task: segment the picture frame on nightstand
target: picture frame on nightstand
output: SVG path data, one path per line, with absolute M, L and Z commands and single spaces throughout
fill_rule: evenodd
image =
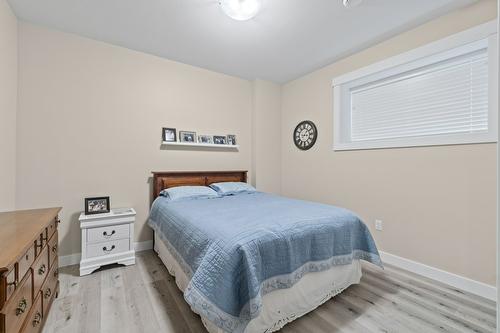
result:
M 105 196 L 107 197 L 95 197 L 85 198 L 85 215 L 101 214 L 110 212 L 110 200 L 109 196 Z

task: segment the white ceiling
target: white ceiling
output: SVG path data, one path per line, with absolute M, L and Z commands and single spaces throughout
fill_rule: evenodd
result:
M 230 19 L 219 9 L 218 0 L 9 0 L 14 11 L 21 19 L 177 61 L 248 79 L 262 79 L 281 83 L 289 81 L 400 32 L 462 6 L 475 2 L 475 0 L 366 0 L 358 7 L 347 9 L 343 7 L 340 0 L 264 0 L 264 8 L 253 20 L 241 22 Z

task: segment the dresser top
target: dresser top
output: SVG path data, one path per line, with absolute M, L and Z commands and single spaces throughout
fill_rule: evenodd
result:
M 0 272 L 7 270 L 28 247 L 33 244 L 34 240 L 39 237 L 41 232 L 57 215 L 61 209 L 60 207 L 51 208 L 15 211 L 0 213 Z

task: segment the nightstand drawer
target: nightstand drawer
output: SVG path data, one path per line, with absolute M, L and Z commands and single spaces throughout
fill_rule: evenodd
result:
M 103 227 L 88 229 L 87 236 L 87 243 L 95 243 L 106 242 L 112 240 L 124 239 L 130 237 L 129 230 L 129 224 L 125 224 L 121 225 L 115 225 Z
M 129 251 L 129 245 L 130 239 L 121 239 L 117 240 L 93 244 L 89 244 L 87 248 L 87 258 L 89 258 L 109 255 L 116 254 Z

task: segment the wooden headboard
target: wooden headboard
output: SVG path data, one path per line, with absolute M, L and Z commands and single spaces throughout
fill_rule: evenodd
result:
M 213 183 L 220 182 L 247 182 L 247 171 L 179 171 L 171 172 L 165 171 L 167 172 L 153 172 L 153 200 L 157 197 L 162 190 L 172 187 L 181 186 L 207 186 Z

